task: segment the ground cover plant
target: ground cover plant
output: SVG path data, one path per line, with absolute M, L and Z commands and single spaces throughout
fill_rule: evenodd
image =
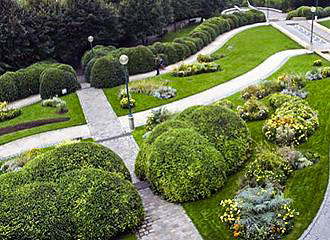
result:
M 330 19 L 329 21 L 324 21 L 318 23 L 328 28 L 330 28 Z
M 76 94 L 74 93 L 60 98 L 66 102 L 67 106 L 68 112 L 63 114 L 56 114 L 56 108 L 44 107 L 40 104 L 42 103 L 37 103 L 21 108 L 21 115 L 13 119 L 4 122 L 0 122 L 0 129 L 28 122 L 46 119 L 69 118 L 69 121 L 57 123 L 46 125 L 12 133 L 7 134 L 0 137 L 0 145 L 17 139 L 44 132 L 52 130 L 85 124 L 86 122 L 79 100 Z
M 299 46 L 291 40 L 286 37 L 281 33 L 270 27 L 266 26 L 247 30 L 238 34 L 234 37 L 223 47 L 213 54 L 216 56 L 222 55 L 226 56 L 217 60 L 214 62 L 220 64 L 223 71 L 219 72 L 203 74 L 184 78 L 173 77 L 171 74 L 165 74 L 157 77 L 153 77 L 151 81 L 160 82 L 169 81 L 168 85 L 177 90 L 176 97 L 169 99 L 158 99 L 153 97 L 140 94 L 131 94 L 136 101 L 136 107 L 133 109 L 134 113 L 169 103 L 197 93 L 205 90 L 230 80 L 245 73 L 258 65 L 268 57 L 279 51 L 289 49 L 299 48 Z M 117 97 L 122 86 L 110 89 L 105 89 L 104 91 L 113 108 L 118 116 L 126 115 L 128 111 L 121 108 Z M 273 42 L 271 46 L 267 45 L 269 41 Z M 251 46 L 250 42 L 256 43 Z
M 329 78 L 317 81 L 308 81 L 305 87 L 309 94 L 306 100 L 310 107 L 318 111 L 319 115 L 320 126 L 308 140 L 308 141 L 295 148 L 315 165 L 311 165 L 302 158 L 300 154 L 292 154 L 295 164 L 291 164 L 293 169 L 300 169 L 291 172 L 287 179 L 284 189 L 284 197 L 292 199 L 291 208 L 300 214 L 295 216 L 293 229 L 282 239 L 293 240 L 298 239 L 314 218 L 319 208 L 324 196 L 326 190 L 328 178 L 330 132 L 329 131 L 329 102 L 323 97 L 330 94 L 329 83 Z M 223 210 L 218 206 L 222 200 L 233 199 L 241 187 L 241 181 L 244 177 L 245 169 L 241 168 L 239 172 L 228 177 L 226 184 L 218 193 L 207 199 L 183 204 L 184 208 L 204 239 L 236 239 L 231 230 L 221 223 L 219 217 Z M 269 79 L 276 79 L 285 73 L 305 73 L 311 70 L 313 61 L 319 59 L 319 56 L 313 55 L 305 55 L 292 58 L 277 72 Z M 264 145 L 270 147 L 276 146 L 267 141 L 262 131 L 265 120 L 261 120 L 247 123 L 249 129 L 255 145 Z M 245 103 L 239 92 L 227 98 L 235 108 L 241 106 Z M 142 127 L 134 131 L 134 137 L 140 145 L 143 144 L 143 136 L 146 130 Z M 261 100 L 264 104 L 269 105 L 269 96 Z M 283 157 L 287 157 L 287 149 L 281 151 Z M 324 66 L 329 66 L 330 64 L 323 60 Z M 274 113 L 271 106 L 270 114 Z M 251 160 L 255 160 L 255 155 Z
M 109 149 L 103 146 L 93 143 L 86 143 L 69 142 L 38 153 L 31 159 L 17 172 L 4 173 L 0 176 L 2 197 L 1 202 L 0 221 L 3 228 L 0 229 L 0 237 L 7 239 L 57 239 L 61 238 L 76 239 L 108 239 L 135 227 L 143 221 L 144 213 L 141 198 L 131 182 L 129 173 L 121 158 Z M 29 211 L 32 207 L 36 211 Z

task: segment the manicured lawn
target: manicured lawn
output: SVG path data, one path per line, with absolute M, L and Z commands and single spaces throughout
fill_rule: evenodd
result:
M 329 99 L 325 97 L 330 95 L 330 79 L 308 82 L 307 87 L 309 94 L 307 100 L 312 108 L 319 111 L 320 127 L 307 143 L 301 145 L 298 149 L 303 150 L 311 150 L 320 154 L 321 158 L 320 162 L 310 167 L 296 171 L 291 175 L 286 185 L 285 191 L 285 195 L 293 199 L 293 207 L 301 214 L 296 217 L 294 228 L 286 238 L 290 240 L 298 239 L 314 218 L 318 210 L 323 199 L 327 184 L 329 171 L 329 162 L 328 155 L 330 140 L 330 104 Z M 244 169 L 229 177 L 223 189 L 212 197 L 204 200 L 183 204 L 184 208 L 205 240 L 213 240 L 234 239 L 232 233 L 226 226 L 221 223 L 219 217 L 220 211 L 219 202 L 224 199 L 233 198 L 240 188 L 240 178 L 243 176 Z M 270 79 L 275 78 L 282 73 L 295 72 L 300 73 L 305 72 L 311 69 L 313 61 L 320 58 L 315 55 L 306 55 L 293 58 L 286 63 L 278 72 L 273 75 Z M 256 122 L 249 122 L 248 126 L 254 140 L 255 144 L 273 146 L 271 143 L 267 142 L 261 130 L 263 125 L 264 121 L 258 121 Z M 244 103 L 239 92 L 227 98 L 237 106 Z M 134 132 L 134 136 L 139 144 L 141 144 L 144 131 L 143 126 Z M 330 66 L 330 63 L 324 60 L 323 63 Z M 263 101 L 267 103 L 269 99 L 265 98 Z
M 136 106 L 132 111 L 138 112 L 179 100 L 221 84 L 241 75 L 251 70 L 260 64 L 269 57 L 279 51 L 290 49 L 300 48 L 297 44 L 275 29 L 269 26 L 264 26 L 247 30 L 238 34 L 234 37 L 215 53 L 215 55 L 225 54 L 225 57 L 216 61 L 223 67 L 223 71 L 212 73 L 202 74 L 183 78 L 170 76 L 172 74 L 166 74 L 152 78 L 158 81 L 169 80 L 169 85 L 177 89 L 177 96 L 171 99 L 165 100 L 141 94 L 133 94 L 133 97 L 136 101 Z M 128 111 L 121 108 L 119 103 L 118 94 L 122 86 L 109 89 L 103 89 L 106 95 L 113 108 L 118 116 L 126 115 Z
M 0 136 L 0 144 L 2 144 L 25 137 L 39 133 L 45 132 L 58 129 L 79 125 L 85 124 L 86 123 L 84 115 L 78 98 L 76 93 L 65 96 L 61 98 L 66 101 L 68 106 L 69 112 L 65 114 L 56 114 L 55 108 L 46 107 L 42 107 L 40 102 L 29 106 L 27 106 L 22 108 L 22 114 L 18 117 L 11 120 L 0 123 L 0 128 L 2 128 L 19 124 L 32 121 L 51 118 L 70 118 L 70 120 L 65 122 L 57 123 L 50 124 L 20 131 Z
M 330 28 L 330 20 L 326 21 L 324 21 L 318 23 L 328 28 Z
M 175 32 L 170 32 L 165 35 L 161 41 L 162 42 L 171 42 L 176 38 L 180 37 L 184 37 L 188 35 L 193 29 L 199 25 L 199 23 L 193 23 L 195 24 L 188 25 L 184 27 L 181 29 L 179 29 Z

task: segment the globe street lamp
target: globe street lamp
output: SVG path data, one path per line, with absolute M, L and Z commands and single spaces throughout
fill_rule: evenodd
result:
M 88 39 L 88 41 L 90 44 L 91 49 L 94 55 L 93 45 L 92 42 L 93 44 L 94 38 L 93 36 L 89 36 Z
M 131 106 L 129 90 L 128 88 L 129 76 L 127 68 L 127 66 L 129 59 L 127 55 L 121 55 L 119 59 L 120 64 L 125 68 L 125 75 L 126 91 L 128 102 L 128 108 L 129 112 L 128 116 L 129 126 L 130 130 L 133 131 L 135 127 L 134 126 L 134 119 L 131 110 Z
M 316 7 L 311 7 L 312 17 L 311 33 L 311 37 L 310 41 L 311 51 L 313 48 L 313 38 L 314 24 L 314 20 L 316 9 Z

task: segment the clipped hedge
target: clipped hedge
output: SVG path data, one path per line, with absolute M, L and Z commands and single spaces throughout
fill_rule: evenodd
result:
M 42 99 L 47 99 L 51 98 L 55 96 L 59 96 L 63 95 L 62 93 L 62 89 L 66 89 L 68 94 L 74 92 L 80 88 L 80 85 L 77 79 L 76 75 L 67 69 L 65 70 L 61 70 L 65 67 L 63 65 L 59 65 L 59 67 L 53 67 L 49 68 L 44 71 L 43 72 L 40 77 L 40 91 L 39 91 Z
M 90 83 L 91 81 L 91 86 L 97 88 L 110 88 L 118 86 L 124 84 L 126 80 L 126 72 L 124 67 L 120 64 L 118 59 L 116 59 L 110 55 L 107 55 L 107 56 L 97 59 L 94 64 L 91 71 L 91 76 Z
M 89 62 L 94 58 L 98 58 L 106 55 L 110 53 L 116 49 L 114 46 L 109 46 L 97 45 L 90 50 L 85 52 L 81 60 L 81 64 L 83 68 L 84 69 L 85 69 Z
M 34 183 L 30 184 L 24 185 L 15 190 L 11 188 L 2 189 L 1 193 L 0 210 L 0 239 L 29 239 L 33 240 L 56 239 L 74 239 L 74 232 L 73 223 L 68 213 L 64 199 L 63 193 L 60 192 L 56 184 L 50 183 Z
M 114 173 L 111 173 L 98 169 L 89 168 L 91 169 L 81 169 L 69 172 L 60 179 L 59 183 L 62 190 L 65 194 L 66 203 L 76 230 L 78 239 L 86 240 L 101 239 L 110 239 L 118 234 L 134 228 L 140 224 L 144 217 L 144 210 L 141 198 L 131 182 L 124 180 L 121 176 Z
M 251 138 L 246 123 L 234 111 L 222 106 L 204 106 L 200 107 L 193 107 L 190 111 L 190 107 L 178 115 L 177 119 L 187 121 L 203 136 L 207 138 L 224 157 L 228 166 L 228 170 L 230 173 L 234 172 L 246 161 L 251 157 Z
M 147 161 L 148 168 L 146 174 L 147 178 L 153 189 L 162 195 L 166 199 L 173 202 L 180 202 L 191 201 L 207 197 L 217 190 L 222 187 L 226 179 L 226 165 L 221 154 L 218 153 L 215 148 L 210 145 L 208 141 L 192 129 L 172 129 L 157 138 L 150 148 L 150 152 Z
M 119 156 L 109 149 L 101 145 L 93 143 L 74 143 L 76 144 L 65 145 L 48 152 L 27 163 L 25 169 L 29 174 L 32 181 L 54 181 L 60 177 L 63 173 L 77 169 L 91 167 L 101 169 L 110 172 L 115 172 L 122 175 L 125 179 L 130 180 L 130 175 L 128 170 Z
M 12 76 L 12 72 L 8 72 L 0 76 L 0 100 L 1 102 L 5 101 L 9 102 L 18 99 L 18 90 L 15 84 L 15 82 Z
M 308 19 L 312 19 L 312 15 L 313 15 L 311 11 L 311 7 L 307 6 L 302 6 L 290 12 L 289 11 L 287 18 L 289 20 L 295 17 L 305 17 Z M 317 7 L 316 11 L 315 16 L 319 16 L 321 18 L 330 16 L 330 7 L 323 8 L 321 7 Z

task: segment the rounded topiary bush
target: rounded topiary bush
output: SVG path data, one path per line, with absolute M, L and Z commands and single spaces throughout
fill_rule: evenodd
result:
M 192 126 L 183 121 L 173 120 L 169 120 L 158 125 L 153 129 L 151 133 L 147 138 L 141 148 L 138 154 L 137 158 L 135 162 L 135 173 L 141 180 L 145 180 L 146 178 L 146 173 L 147 169 L 146 167 L 146 163 L 148 152 L 148 150 L 151 144 L 160 136 L 164 133 L 172 129 L 187 128 L 191 127 Z
M 110 172 L 115 172 L 122 175 L 125 179 L 130 180 L 130 174 L 122 160 L 118 155 L 109 149 L 101 145 L 93 143 L 76 143 L 74 144 L 64 145 L 39 156 L 28 162 L 24 168 L 27 171 L 30 178 L 35 181 L 49 181 L 58 179 L 63 173 L 77 169 L 91 167 L 101 169 Z
M 163 52 L 160 52 L 158 53 L 162 53 L 166 55 L 168 59 L 168 64 L 173 64 L 179 61 L 180 60 L 176 50 L 172 43 L 163 43 Z
M 67 208 L 69 209 L 72 220 L 76 229 L 77 235 L 75 239 L 87 240 L 102 239 L 110 239 L 118 234 L 137 227 L 142 221 L 144 217 L 144 210 L 141 198 L 132 183 L 122 178 L 119 174 L 111 173 L 98 169 L 82 169 L 69 172 L 60 179 L 59 183 L 66 199 Z
M 155 57 L 155 56 L 151 50 L 147 47 L 143 46 L 136 46 L 138 47 L 128 48 L 123 48 L 119 50 L 120 54 L 117 53 L 118 59 L 121 54 L 125 54 L 129 57 L 128 68 L 129 74 L 132 75 L 140 73 L 148 72 L 153 70 L 155 65 L 154 61 Z
M 251 154 L 251 138 L 246 124 L 243 119 L 240 118 L 238 114 L 227 108 L 222 106 L 207 106 L 197 107 L 196 106 L 187 109 L 178 116 L 177 119 L 187 121 L 203 136 L 207 138 L 224 157 L 228 166 L 228 170 L 230 173 L 235 171 L 247 160 L 248 160 Z
M 21 186 L 14 190 L 10 188 L 1 191 L 0 210 L 0 239 L 26 239 L 35 240 L 58 239 L 74 239 L 74 231 L 73 224 L 69 215 L 62 195 L 55 184 L 49 183 L 34 183 Z
M 42 72 L 42 73 L 40 77 L 40 94 L 42 99 L 48 99 L 57 95 L 57 96 L 61 96 L 62 94 L 62 89 L 66 89 L 68 94 L 74 92 L 80 88 L 80 85 L 78 81 L 76 76 L 70 71 L 59 69 L 60 68 L 51 67 Z
M 105 56 L 110 53 L 116 49 L 114 46 L 110 46 L 96 45 L 92 50 L 86 51 L 81 60 L 81 63 L 84 69 L 90 61 L 94 58 L 98 58 L 104 56 Z
M 192 201 L 208 197 L 214 192 L 223 186 L 226 178 L 226 165 L 222 156 L 206 139 L 192 129 L 172 129 L 158 137 L 149 150 L 150 152 L 147 161 L 147 168 L 146 176 L 153 189 L 162 195 L 166 199 L 173 202 L 181 202 Z
M 5 101 L 10 102 L 15 100 L 18 99 L 18 91 L 13 78 L 12 76 L 12 72 L 8 72 L 0 76 L 0 101 Z
M 124 84 L 126 80 L 126 74 L 127 74 L 124 67 L 119 63 L 119 60 L 111 56 L 106 56 L 100 58 L 96 60 L 92 67 L 91 72 L 91 79 L 90 77 L 91 86 L 97 88 L 111 88 Z

